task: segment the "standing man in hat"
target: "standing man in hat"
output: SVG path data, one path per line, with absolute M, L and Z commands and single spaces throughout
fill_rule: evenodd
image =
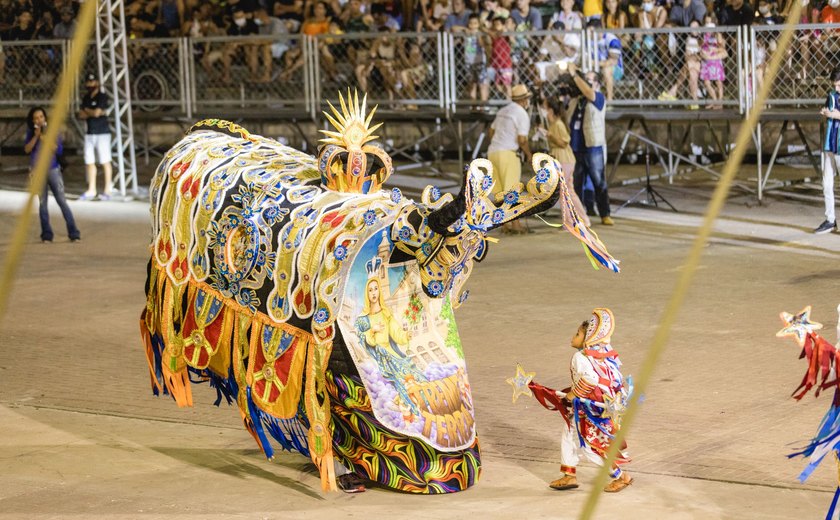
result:
M 512 102 L 498 111 L 489 131 L 490 144 L 488 150 L 488 158 L 493 166 L 493 174 L 495 182 L 492 193 L 497 197 L 513 189 L 516 184 L 521 182 L 521 163 L 517 153 L 521 149 L 527 164 L 531 163 L 532 153 L 529 146 L 530 116 L 527 109 L 529 105 L 532 94 L 524 84 L 514 85 L 511 91 Z M 520 221 L 516 220 L 503 226 L 503 232 L 513 234 L 526 233 L 526 229 Z
M 111 150 L 111 138 L 107 114 L 106 114 L 110 101 L 107 95 L 100 90 L 100 85 L 96 75 L 90 73 L 85 76 L 86 93 L 82 99 L 78 118 L 87 121 L 87 131 L 85 136 L 84 153 L 84 159 L 88 184 L 88 190 L 80 196 L 78 200 L 93 200 L 97 194 L 96 186 L 97 164 L 101 165 L 104 173 L 104 188 L 99 197 L 100 200 L 109 200 L 111 195 L 112 181 Z
M 605 154 L 606 142 L 605 119 L 606 99 L 600 91 L 601 84 L 599 73 L 591 71 L 581 74 L 575 63 L 570 62 L 568 69 L 580 94 L 577 98 L 571 100 L 568 110 L 572 115 L 570 120 L 571 146 L 576 159 L 574 174 L 574 186 L 578 197 L 583 200 L 583 190 L 586 177 L 590 179 L 594 188 L 596 205 L 603 225 L 613 226 L 614 222 L 610 215 L 609 197 L 605 172 Z

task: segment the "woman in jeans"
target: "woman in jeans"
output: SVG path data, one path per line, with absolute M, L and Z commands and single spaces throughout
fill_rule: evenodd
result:
M 52 191 L 66 222 L 69 239 L 73 242 L 80 240 L 80 232 L 75 223 L 73 215 L 67 203 L 64 192 L 64 185 L 61 170 L 57 156 L 61 154 L 63 146 L 60 135 L 56 143 L 56 150 L 51 152 L 49 171 L 46 182 L 39 197 L 40 202 L 39 213 L 41 228 L 41 242 L 52 242 L 54 235 L 49 221 L 48 200 L 48 190 Z M 41 107 L 34 107 L 29 112 L 27 118 L 27 130 L 24 149 L 26 153 L 30 153 L 30 168 L 33 168 L 42 145 L 41 137 L 47 126 L 47 116 L 45 110 Z

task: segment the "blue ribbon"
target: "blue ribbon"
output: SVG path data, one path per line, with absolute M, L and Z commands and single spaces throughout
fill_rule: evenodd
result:
M 838 499 L 840 499 L 840 487 L 838 487 L 833 497 L 830 507 L 826 516 L 826 520 L 833 520 L 837 504 L 838 504 Z
M 576 429 L 581 447 L 585 447 L 585 442 L 580 430 L 579 420 L 580 422 L 579 412 L 583 411 L 586 416 L 597 428 L 612 440 L 613 436 L 605 425 L 610 424 L 610 418 L 605 418 L 600 416 L 601 411 L 595 412 L 594 406 L 583 402 L 577 397 L 575 397 L 572 402 Z
M 798 456 L 811 456 L 820 446 L 827 445 L 837 446 L 840 442 L 840 408 L 832 406 L 829 410 L 824 418 L 816 435 L 805 448 L 800 451 L 789 454 L 787 458 L 792 458 Z M 801 482 L 805 482 L 825 457 L 820 458 L 808 464 L 798 477 Z

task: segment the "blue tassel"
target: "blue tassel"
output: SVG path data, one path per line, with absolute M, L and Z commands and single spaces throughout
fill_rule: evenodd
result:
M 238 387 L 231 371 L 228 378 L 223 378 L 208 370 L 207 373 L 209 380 L 210 387 L 215 389 L 217 393 L 217 397 L 213 404 L 218 407 L 224 398 L 229 406 L 234 402 L 234 401 L 238 393 Z
M 249 413 L 253 429 L 259 440 L 260 445 L 268 459 L 272 459 L 274 455 L 274 451 L 265 434 L 261 419 L 261 413 L 253 401 L 251 395 L 251 389 L 249 385 L 246 389 L 246 396 Z
M 206 382 L 210 379 L 210 371 L 205 369 L 199 370 L 189 366 L 187 366 L 188 376 L 190 383 L 195 384 L 202 384 Z
M 838 503 L 838 499 L 840 499 L 840 487 L 838 487 L 833 497 L 830 507 L 826 516 L 826 520 L 834 520 L 835 511 Z
M 808 457 L 813 455 L 817 449 L 827 446 L 834 448 L 840 444 L 840 408 L 832 406 L 823 419 L 818 430 L 818 432 L 805 448 L 800 451 L 789 454 L 787 458 L 792 458 L 798 456 Z M 824 458 L 824 455 L 815 460 L 810 462 L 801 473 L 798 477 L 801 483 L 806 481 Z
M 285 451 L 292 451 L 294 448 L 291 441 L 286 437 L 278 419 L 267 415 L 265 415 L 260 419 L 265 426 L 268 432 L 281 446 Z
M 309 456 L 308 444 L 307 440 L 306 433 L 302 428 L 300 423 L 296 418 L 288 419 L 278 419 L 267 414 L 262 413 L 262 421 L 271 436 L 278 441 L 284 450 L 289 451 L 297 451 L 305 456 Z
M 589 251 L 592 255 L 598 262 L 600 264 L 606 268 L 611 270 L 614 272 L 618 272 L 618 266 L 613 262 L 608 260 L 603 257 L 593 249 L 588 247 Z
M 164 383 L 164 379 L 162 369 L 162 353 L 165 347 L 163 340 L 159 334 L 155 333 L 150 335 L 151 345 L 152 343 L 152 351 L 154 358 L 154 372 L 157 380 L 163 389 L 163 394 L 167 396 L 168 392 Z M 160 395 L 158 390 L 156 387 L 152 389 L 155 396 Z

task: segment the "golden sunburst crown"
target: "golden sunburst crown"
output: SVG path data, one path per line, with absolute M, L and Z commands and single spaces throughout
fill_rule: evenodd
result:
M 325 111 L 324 114 L 335 130 L 320 130 L 326 137 L 320 140 L 322 144 L 319 152 L 318 166 L 323 186 L 328 189 L 348 193 L 371 193 L 377 191 L 391 174 L 393 170 L 391 158 L 382 148 L 369 143 L 379 137 L 373 134 L 382 124 L 370 125 L 376 106 L 366 115 L 366 94 L 359 103 L 358 90 L 352 95 L 348 88 L 346 99 L 339 92 L 340 111 L 329 102 L 332 115 Z
M 360 105 L 359 101 L 358 90 L 351 96 L 350 88 L 348 88 L 346 101 L 339 91 L 340 111 L 328 101 L 328 105 L 335 117 L 324 111 L 325 116 L 336 130 L 319 130 L 328 137 L 320 139 L 320 142 L 341 146 L 347 148 L 359 148 L 379 137 L 373 134 L 383 123 L 376 124 L 372 128 L 370 124 L 377 107 L 371 109 L 370 114 L 366 114 L 366 93 L 363 97 Z

